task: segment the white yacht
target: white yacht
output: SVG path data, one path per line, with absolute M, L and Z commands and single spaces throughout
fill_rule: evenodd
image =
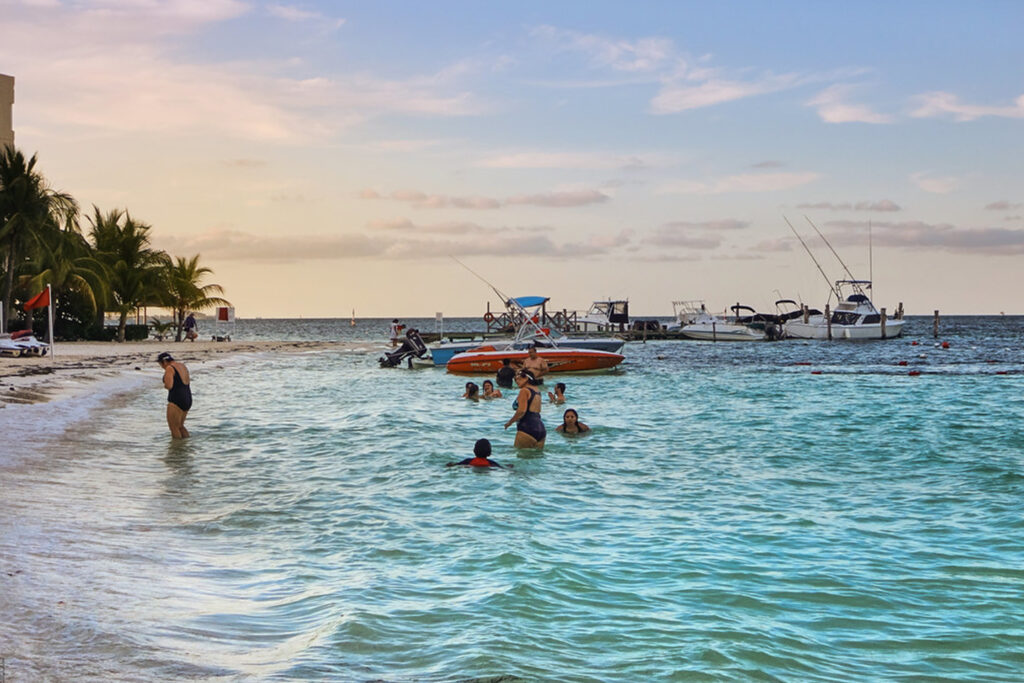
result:
M 866 280 L 836 280 L 835 294 L 841 299 L 828 319 L 822 314 L 810 315 L 805 323 L 801 316 L 786 321 L 784 326 L 787 336 L 791 338 L 829 340 L 830 329 L 832 339 L 873 340 L 901 337 L 905 320 L 898 318 L 887 318 L 883 327 L 880 313 L 864 292 L 871 287 L 871 282 Z

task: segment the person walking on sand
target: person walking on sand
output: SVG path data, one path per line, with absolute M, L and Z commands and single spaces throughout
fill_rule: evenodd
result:
M 183 327 L 186 340 L 194 342 L 198 336 L 197 329 L 197 323 L 193 313 L 190 312 L 186 318 Z
M 390 325 L 390 339 L 392 348 L 397 347 L 398 343 L 399 334 L 401 329 L 398 319 L 394 319 Z
M 166 418 L 173 438 L 189 438 L 190 434 L 183 424 L 192 405 L 192 397 L 189 371 L 183 363 L 175 361 L 169 352 L 161 352 L 157 358 L 157 362 L 164 370 L 163 383 L 168 392 Z

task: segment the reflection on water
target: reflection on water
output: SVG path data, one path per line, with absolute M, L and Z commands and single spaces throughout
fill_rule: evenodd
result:
M 874 680 L 921 676 L 966 680 L 1014 680 L 1024 644 L 1024 543 L 1019 512 L 1024 483 L 1021 329 L 991 319 L 957 329 L 947 350 L 925 337 L 866 344 L 733 344 L 653 342 L 627 345 L 624 369 L 615 375 L 567 376 L 567 404 L 542 409 L 550 433 L 570 406 L 595 430 L 584 438 L 549 438 L 543 452 L 515 450 L 509 401 L 461 401 L 463 379 L 437 371 L 380 370 L 373 354 L 327 353 L 279 356 L 218 368 L 195 364 L 191 440 L 171 440 L 162 419 L 165 395 L 147 386 L 94 412 L 92 428 L 35 443 L 41 456 L 33 467 L 2 468 L 4 504 L 0 511 L 0 622 L 9 673 L 13 680 L 164 680 L 177 679 L 448 680 L 502 675 L 527 680 L 648 680 L 689 679 Z M 477 473 L 443 465 L 467 456 L 480 436 L 492 440 L 495 459 L 516 469 Z

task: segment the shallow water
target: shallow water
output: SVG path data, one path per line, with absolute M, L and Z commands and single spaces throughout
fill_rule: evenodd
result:
M 1024 666 L 1024 428 L 1024 320 L 1017 318 L 946 319 L 938 348 L 928 319 L 911 320 L 907 339 L 865 343 L 716 344 L 704 342 L 629 343 L 620 373 L 566 377 L 568 402 L 595 431 L 577 439 L 554 434 L 562 408 L 544 404 L 549 441 L 542 453 L 512 449 L 511 398 L 475 403 L 459 399 L 466 379 L 435 370 L 378 369 L 372 353 L 330 352 L 244 358 L 233 364 L 192 366 L 196 397 L 189 443 L 170 443 L 163 420 L 164 395 L 155 379 L 111 396 L 34 441 L 31 456 L 0 463 L 5 505 L 0 511 L 0 634 L 8 679 L 445 681 L 505 676 L 509 680 L 1019 680 Z M 351 330 L 346 321 L 249 321 L 235 338 L 370 338 L 387 326 Z M 468 455 L 479 436 L 493 440 L 496 460 L 516 466 L 509 472 L 442 467 Z M 0 416 L 6 440 L 14 408 Z M 30 424 L 48 409 L 19 412 Z

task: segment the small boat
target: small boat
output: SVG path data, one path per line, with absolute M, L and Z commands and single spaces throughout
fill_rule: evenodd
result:
M 10 357 L 33 356 L 45 356 L 49 350 L 49 345 L 38 340 L 30 330 L 22 330 L 9 333 L 0 334 L 0 355 Z
M 690 339 L 714 341 L 760 341 L 765 339 L 765 329 L 756 329 L 744 323 L 739 320 L 739 312 L 743 309 L 752 311 L 755 310 L 748 307 L 736 305 L 732 307 L 736 315 L 736 319 L 730 319 L 705 313 L 699 315 L 695 321 L 681 328 L 681 334 Z
M 503 360 L 520 361 L 528 356 L 529 347 L 536 346 L 538 355 L 546 360 L 549 366 L 549 373 L 562 372 L 586 372 L 610 369 L 621 363 L 625 359 L 620 353 L 579 346 L 575 344 L 593 344 L 599 340 L 570 339 L 571 347 L 565 347 L 560 340 L 551 339 L 548 329 L 540 327 L 536 314 L 527 310 L 527 306 L 537 308 L 549 299 L 545 297 L 520 297 L 507 300 L 506 304 L 515 314 L 512 318 L 521 321 L 514 338 L 508 342 L 480 346 L 455 354 L 449 358 L 445 364 L 449 373 L 460 374 L 488 374 L 497 372 L 503 365 Z M 623 340 L 604 340 L 622 347 Z M 435 354 L 435 364 L 439 364 Z
M 681 300 L 672 302 L 675 321 L 666 325 L 666 330 L 671 331 L 678 331 L 684 326 L 694 323 L 700 315 L 707 313 L 704 301 L 700 300 Z
M 901 337 L 905 320 L 897 318 L 887 318 L 883 332 L 880 313 L 864 292 L 871 287 L 871 282 L 866 280 L 840 280 L 835 283 L 835 291 L 841 298 L 846 291 L 846 297 L 837 304 L 828 321 L 823 314 L 809 315 L 806 323 L 802 317 L 796 317 L 785 322 L 786 335 L 792 338 L 826 340 L 831 332 L 831 339 L 874 340 Z
M 487 346 L 494 348 L 500 347 L 504 348 L 510 345 L 517 350 L 526 350 L 534 343 L 540 348 L 587 349 L 616 353 L 626 344 L 624 340 L 616 338 L 559 337 L 553 338 L 544 336 L 526 340 L 517 341 L 513 339 L 482 341 L 478 340 L 454 342 L 443 342 L 428 347 L 435 366 L 445 366 L 455 355 Z
M 599 350 L 567 348 L 538 348 L 536 353 L 548 363 L 549 373 L 564 372 L 590 372 L 610 369 L 620 364 L 624 359 L 623 355 Z M 527 350 L 514 348 L 496 349 L 492 347 L 482 347 L 479 349 L 460 353 L 451 358 L 446 365 L 448 373 L 457 374 L 494 374 L 502 367 L 504 358 L 514 362 L 523 360 L 529 355 Z
M 350 322 L 350 326 L 354 327 L 357 325 L 355 315 L 354 309 L 353 308 Z
M 626 327 L 629 322 L 628 300 L 600 300 L 594 302 L 585 314 L 576 318 L 577 327 L 581 327 L 585 333 L 591 325 L 598 331 L 613 331 L 619 326 Z

